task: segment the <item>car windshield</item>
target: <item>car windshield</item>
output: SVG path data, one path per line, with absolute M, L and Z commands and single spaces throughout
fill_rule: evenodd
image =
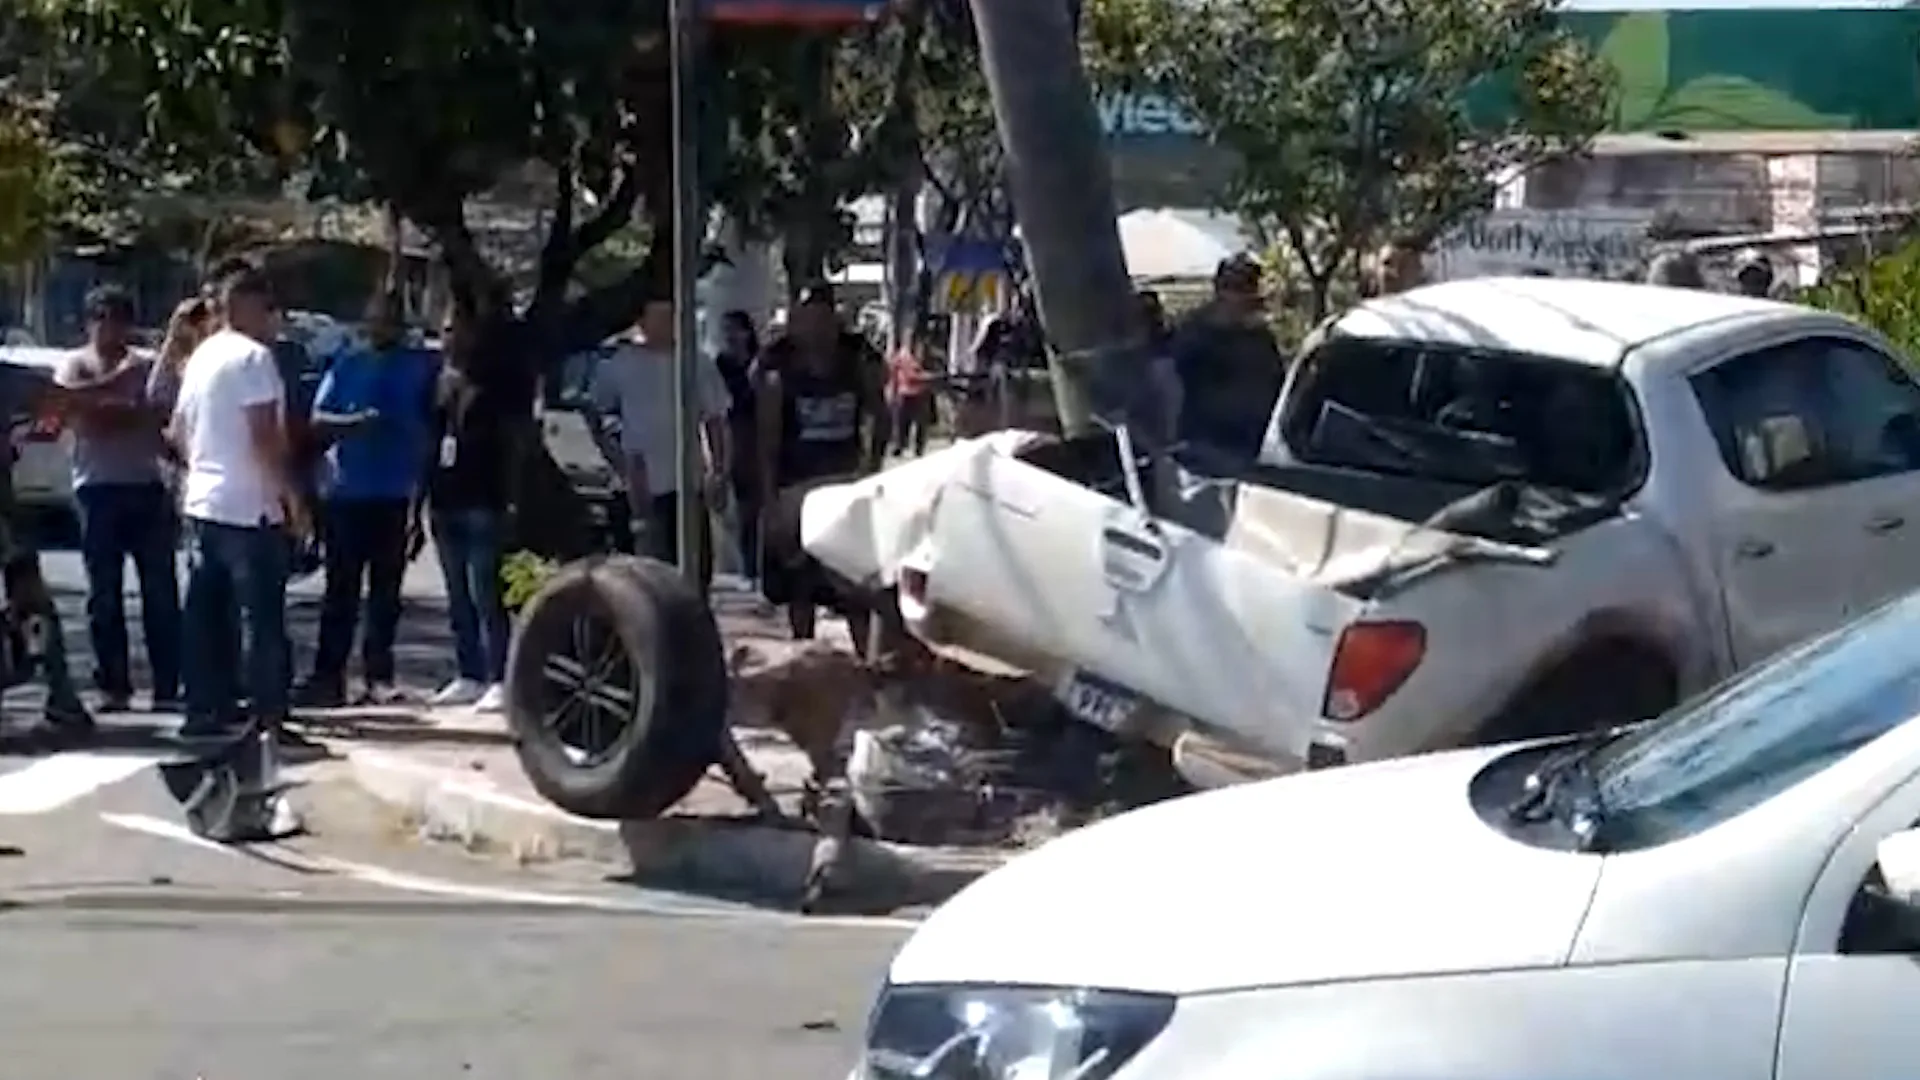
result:
M 1781 654 L 1752 671 L 1623 736 L 1596 752 L 1590 764 L 1605 811 L 1603 850 L 1649 848 L 1705 830 L 1758 805 L 1824 769 L 1920 713 L 1920 593 L 1886 606 L 1861 620 Z
M 1307 356 L 1286 410 L 1285 435 L 1294 456 L 1302 462 L 1472 484 L 1513 480 L 1589 494 L 1610 494 L 1630 487 L 1639 465 L 1639 442 L 1626 389 L 1616 372 L 1558 359 L 1459 346 L 1341 336 L 1332 334 Z

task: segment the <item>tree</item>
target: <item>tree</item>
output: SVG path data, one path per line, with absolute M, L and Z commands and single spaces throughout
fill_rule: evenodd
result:
M 60 182 L 54 168 L 55 158 L 39 104 L 0 86 L 0 270 L 26 262 L 40 255 L 52 230 L 60 199 Z
M 526 397 L 539 370 L 630 325 L 647 295 L 666 291 L 671 270 L 671 88 L 666 0 L 155 0 L 29 0 L 33 14 L 133 90 L 144 104 L 144 124 L 128 149 L 153 171 L 203 177 L 211 169 L 266 172 L 293 195 L 386 205 L 427 234 L 449 271 L 454 303 L 482 326 L 473 375 Z M 700 161 L 707 192 L 746 218 L 788 226 L 829 217 L 863 170 L 837 168 L 849 156 L 873 162 L 845 117 L 820 104 L 835 40 L 830 34 L 723 28 L 706 36 Z M 531 287 L 516 299 L 507 267 L 481 244 L 469 212 L 476 199 L 509 179 L 549 194 Z M 638 240 L 645 248 L 638 262 L 616 270 L 595 256 Z M 564 489 L 550 463 L 537 492 Z M 818 265 L 828 244 L 813 240 L 805 259 Z
M 1893 237 L 1891 242 L 1870 246 L 1853 260 L 1841 264 L 1820 283 L 1799 291 L 1796 300 L 1812 307 L 1839 312 L 1873 327 L 1899 348 L 1900 357 L 1912 369 L 1920 366 L 1920 235 L 1909 230 Z
M 8 171 L 8 227 L 13 257 L 32 257 L 64 242 L 154 249 L 175 255 L 205 257 L 210 247 L 251 240 L 274 231 L 274 223 L 249 211 L 280 192 L 274 177 L 243 160 L 201 164 L 189 171 L 156 169 L 137 152 L 147 123 L 144 95 L 138 84 L 121 78 L 103 58 L 53 33 L 54 29 L 18 5 L 0 9 L 0 70 L 12 73 L 0 81 L 0 128 L 8 148 L 0 157 Z
M 1012 211 L 1007 195 L 1004 152 L 980 60 L 971 14 L 963 6 L 949 5 L 938 10 L 936 30 L 924 60 L 927 71 L 916 96 L 916 158 L 920 173 L 936 196 L 931 234 L 945 236 L 971 232 L 989 236 L 1009 236 L 1013 230 Z M 935 255 L 919 236 L 919 273 L 913 293 L 916 304 L 913 316 L 916 331 L 922 330 L 930 313 Z M 1014 282 L 1024 276 L 1024 267 L 1010 257 L 1007 273 Z
M 1094 66 L 1107 86 L 1164 92 L 1235 157 L 1234 176 L 1220 203 L 1281 240 L 1311 289 L 1315 319 L 1325 314 L 1333 284 L 1372 246 L 1387 240 L 1425 247 L 1466 216 L 1488 207 L 1500 179 L 1585 150 L 1614 110 L 1615 89 L 1608 69 L 1555 23 L 1556 0 L 1088 0 L 1084 25 Z
M 889 16 L 852 31 L 824 34 L 774 30 L 735 34 L 741 48 L 757 59 L 730 82 L 728 173 L 718 181 L 739 221 L 760 238 L 780 239 L 789 290 L 824 275 L 851 240 L 847 202 L 891 187 L 924 169 L 928 146 L 942 146 L 954 105 L 976 95 L 983 111 L 985 98 L 971 41 L 955 31 L 966 24 L 965 0 L 902 0 L 891 6 Z
M 156 166 L 190 172 L 214 163 L 265 164 L 297 194 L 390 204 L 434 241 L 451 271 L 457 302 L 479 309 L 504 294 L 505 275 L 476 244 L 467 205 L 504 179 L 536 171 L 552 194 L 534 287 L 511 321 L 542 361 L 598 341 L 629 323 L 643 295 L 667 285 L 672 161 L 666 0 L 527 0 L 517 4 L 446 0 L 30 0 L 36 12 L 139 90 L 147 108 L 139 151 Z M 715 28 L 703 53 L 702 185 L 720 205 L 776 234 L 819 225 L 893 169 L 908 112 L 902 92 L 916 73 L 926 0 L 913 0 L 844 47 L 842 35 L 775 28 Z M 580 263 L 605 244 L 647 237 L 646 255 L 625 274 L 583 292 L 570 287 Z M 833 243 L 819 235 L 802 237 L 800 260 L 817 273 Z M 865 86 L 867 92 L 840 94 L 841 83 Z

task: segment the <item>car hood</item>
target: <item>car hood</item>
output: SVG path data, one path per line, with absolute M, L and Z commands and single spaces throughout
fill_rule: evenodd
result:
M 1555 966 L 1564 962 L 1598 880 L 1603 857 L 1531 848 L 1502 836 L 1477 817 L 1466 798 L 1471 777 L 1502 750 L 1479 749 L 1310 773 L 1178 799 L 1071 833 L 981 879 L 933 913 L 897 956 L 889 976 L 896 983 L 981 983 L 1078 986 L 1177 994 L 1329 981 Z

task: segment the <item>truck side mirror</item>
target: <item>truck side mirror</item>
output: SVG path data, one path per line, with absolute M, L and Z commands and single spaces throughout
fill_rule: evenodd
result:
M 1906 830 L 1883 839 L 1877 848 L 1876 873 L 1868 877 L 1851 902 L 1841 934 L 1840 952 L 1850 954 L 1920 954 L 1920 830 Z
M 1876 864 L 1889 894 L 1895 898 L 1912 903 L 1920 903 L 1920 827 L 1895 833 L 1881 840 L 1876 848 Z

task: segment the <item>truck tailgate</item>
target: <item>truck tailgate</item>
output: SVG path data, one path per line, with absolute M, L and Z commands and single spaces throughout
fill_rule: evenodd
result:
M 1270 751 L 1302 757 L 1321 701 L 1337 635 L 1362 604 L 1301 573 L 1301 567 L 1211 538 L 1174 522 L 1147 520 L 1132 507 L 1007 455 L 981 453 L 943 489 L 932 517 L 926 599 L 937 609 L 956 611 L 1065 667 L 1095 673 L 1207 724 L 1223 727 Z

